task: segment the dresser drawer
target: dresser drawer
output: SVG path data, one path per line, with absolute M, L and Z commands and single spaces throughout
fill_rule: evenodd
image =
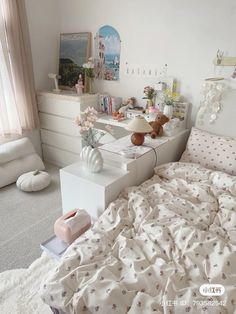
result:
M 63 167 L 67 165 L 69 165 L 78 161 L 79 159 L 79 155 L 62 150 L 55 147 L 50 146 L 45 144 L 42 144 L 43 156 L 44 160 L 57 165 L 61 167 Z
M 98 98 L 96 94 L 94 95 L 89 95 L 77 97 L 71 97 L 71 100 L 65 99 L 64 98 L 60 99 L 60 97 L 55 97 L 44 95 L 40 95 L 40 93 L 37 97 L 38 101 L 38 108 L 40 112 L 52 114 L 56 115 L 73 119 L 80 114 L 80 112 L 85 110 L 88 106 L 94 107 L 96 110 L 98 107 Z M 74 100 L 74 98 L 76 98 L 79 100 Z
M 75 136 L 69 136 L 51 131 L 45 130 L 46 129 L 41 129 L 41 139 L 43 144 L 47 144 L 54 147 L 62 149 L 66 151 L 78 154 L 81 152 L 82 148 L 82 144 L 81 137 L 79 136 L 73 137 Z
M 76 126 L 74 120 L 53 115 L 44 113 L 39 113 L 41 128 L 61 133 L 72 136 L 78 136 L 79 134 L 79 127 Z

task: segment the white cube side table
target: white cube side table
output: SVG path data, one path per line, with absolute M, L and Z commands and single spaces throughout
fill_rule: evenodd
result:
M 60 172 L 61 189 L 63 214 L 64 214 L 71 210 L 78 208 L 84 209 L 95 219 L 105 210 L 110 202 L 117 198 L 120 192 L 129 185 L 129 171 L 105 164 L 103 170 L 99 173 L 89 173 L 83 166 L 81 161 L 61 169 Z
M 123 157 L 120 153 L 123 149 L 128 147 L 133 146 L 130 141 L 130 135 L 126 136 L 110 144 L 106 144 L 100 147 L 99 148 L 101 152 L 104 159 L 107 163 L 110 161 L 118 167 L 130 172 L 129 179 L 129 186 L 140 184 L 154 175 L 154 167 L 162 164 L 179 160 L 186 146 L 186 144 L 189 134 L 189 130 L 187 129 L 180 132 L 173 136 L 168 137 L 164 136 L 156 139 L 152 139 L 147 137 L 145 139 L 144 145 L 140 147 L 142 149 L 143 146 L 144 153 L 139 156 L 135 159 L 130 159 Z

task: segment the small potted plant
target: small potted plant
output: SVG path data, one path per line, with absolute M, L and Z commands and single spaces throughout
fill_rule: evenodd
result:
M 144 86 L 144 91 L 142 92 L 146 95 L 142 98 L 145 99 L 147 99 L 147 108 L 155 106 L 154 105 L 156 94 L 156 92 L 154 88 L 150 86 L 146 86 L 145 88 Z
M 179 98 L 179 94 L 175 92 L 173 92 L 169 89 L 167 89 L 165 90 L 164 103 L 164 107 L 163 111 L 164 115 L 165 115 L 171 119 L 173 114 L 173 108 L 174 102 L 178 100 Z

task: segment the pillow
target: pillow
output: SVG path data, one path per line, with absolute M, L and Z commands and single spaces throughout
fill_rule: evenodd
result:
M 24 173 L 30 171 L 34 169 L 38 169 L 41 170 L 45 169 L 44 165 L 41 159 L 36 153 L 32 153 L 21 157 L 3 164 L 0 164 L 0 188 L 13 183 L 16 182 L 17 178 Z
M 3 164 L 30 154 L 35 153 L 35 150 L 30 140 L 26 137 L 20 139 L 8 142 L 0 145 L 0 164 Z
M 182 155 L 180 161 L 183 162 L 190 162 L 199 164 L 205 167 L 213 170 L 217 170 L 226 172 L 232 175 L 236 175 L 236 138 L 233 138 L 216 135 L 193 127 L 189 138 L 187 144 L 186 149 Z
M 49 174 L 47 172 L 43 171 L 36 170 L 34 171 L 28 172 L 21 175 L 18 179 L 16 183 L 17 187 L 21 190 L 27 192 L 32 192 L 39 191 L 45 188 L 50 184 L 51 178 Z

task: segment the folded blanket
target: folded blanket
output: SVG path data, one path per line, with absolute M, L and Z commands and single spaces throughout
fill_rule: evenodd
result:
M 19 158 L 23 156 L 27 155 L 31 153 L 35 153 L 35 150 L 32 144 L 28 138 L 25 137 L 20 139 L 8 142 L 4 144 L 0 145 L 0 164 L 2 164 Z

